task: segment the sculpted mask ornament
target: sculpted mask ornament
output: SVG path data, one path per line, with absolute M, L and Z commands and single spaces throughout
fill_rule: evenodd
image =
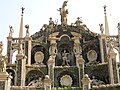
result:
M 42 63 L 44 59 L 44 55 L 43 52 L 39 51 L 37 53 L 36 51 L 34 58 L 35 58 L 35 62 L 38 63 Z

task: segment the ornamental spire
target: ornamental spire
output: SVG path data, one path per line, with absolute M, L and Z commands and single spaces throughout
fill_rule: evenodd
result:
M 105 25 L 105 35 L 107 35 L 108 37 L 109 33 L 109 29 L 107 17 L 106 12 L 106 5 L 102 6 L 104 7 L 104 13 L 105 17 L 104 15 Z
M 24 9 L 26 9 L 22 7 L 21 9 L 22 9 L 21 19 L 20 24 L 19 37 L 20 38 L 24 37 L 23 36 L 23 19 Z

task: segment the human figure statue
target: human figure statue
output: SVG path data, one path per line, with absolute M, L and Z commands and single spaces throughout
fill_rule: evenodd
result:
M 54 22 L 53 22 L 51 17 L 50 16 L 49 25 L 54 25 Z
M 62 57 L 63 60 L 62 65 L 65 66 L 65 65 L 69 66 L 68 61 L 69 63 L 68 58 L 68 54 L 70 54 L 65 51 L 67 50 L 64 50 L 62 54 L 63 59 Z
M 119 22 L 117 27 L 118 29 L 118 34 L 120 34 L 120 22 Z
M 54 24 L 54 23 L 51 17 L 50 16 L 49 25 L 50 30 L 53 30 Z
M 99 24 L 101 33 L 103 34 L 104 30 L 103 24 Z
M 22 6 L 21 11 L 22 9 L 22 15 L 23 15 L 25 7 L 24 9 Z
M 67 23 L 67 19 L 68 9 L 65 9 L 65 6 L 67 6 L 67 2 L 69 1 L 64 1 L 63 6 L 62 4 L 62 8 L 59 8 L 58 11 L 60 11 L 61 19 L 61 23 L 62 25 L 66 25 Z
M 6 59 L 4 57 L 2 60 L 2 71 L 5 72 L 6 72 Z
M 80 25 L 82 22 L 79 17 L 78 17 L 75 23 L 77 25 L 75 26 L 80 26 Z
M 13 37 L 12 36 L 12 34 L 14 31 L 12 26 L 9 26 L 10 29 L 9 36 Z
M 118 27 L 117 25 L 118 30 L 120 30 L 120 23 L 118 23 Z

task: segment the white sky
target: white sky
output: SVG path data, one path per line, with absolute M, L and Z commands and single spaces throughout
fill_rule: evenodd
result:
M 13 35 L 14 37 L 18 37 L 19 33 L 20 22 L 21 10 L 20 8 L 23 7 L 25 8 L 24 13 L 24 25 L 29 24 L 30 28 L 30 33 L 31 35 L 38 31 L 39 31 L 43 24 L 48 24 L 49 18 L 52 17 L 54 21 L 57 19 L 58 19 L 58 23 L 60 23 L 60 16 L 58 11 L 56 10 L 61 7 L 64 1 L 65 0 L 0 0 L 1 1 L 0 4 L 0 41 L 3 41 L 4 47 L 4 53 L 6 52 L 7 42 L 7 38 L 9 31 L 9 25 L 13 26 L 14 31 Z M 107 7 L 108 25 L 109 23 L 110 34 L 116 34 L 117 36 L 117 23 L 120 22 L 120 11 L 119 13 L 120 5 L 120 0 L 68 0 L 68 6 L 65 8 L 67 8 L 69 13 L 68 16 L 68 24 L 70 24 L 75 22 L 77 17 L 82 17 L 83 23 L 86 24 L 89 29 L 94 32 L 99 33 L 100 33 L 99 29 L 99 25 L 100 23 L 104 23 L 104 13 L 103 6 L 106 5 Z M 26 31 L 24 27 L 24 36 Z

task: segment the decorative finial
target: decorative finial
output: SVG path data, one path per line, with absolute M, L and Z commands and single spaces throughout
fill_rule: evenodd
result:
M 14 32 L 13 27 L 9 25 L 10 30 L 9 35 L 10 36 L 12 37 L 12 33 Z
M 21 10 L 22 8 L 22 15 L 23 15 L 25 7 L 24 9 L 22 6 Z
M 104 14 L 106 14 L 106 7 L 108 6 L 104 5 L 103 8 L 104 6 Z
M 120 30 L 120 23 L 119 21 L 117 28 Z
M 103 24 L 99 24 L 101 33 L 103 34 L 104 30 Z
M 54 25 L 54 21 L 53 23 L 51 16 L 49 19 L 51 19 L 49 21 L 49 25 Z
M 27 25 L 29 24 L 25 25 L 26 31 L 26 36 L 29 36 L 29 25 Z
M 81 17 L 77 17 L 77 19 L 75 23 L 77 27 L 78 26 L 79 27 L 81 25 L 82 21 L 81 22 Z

